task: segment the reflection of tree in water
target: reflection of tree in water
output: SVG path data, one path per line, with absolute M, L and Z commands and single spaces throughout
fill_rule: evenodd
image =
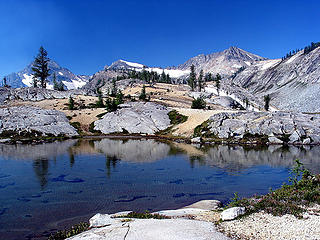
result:
M 75 162 L 75 158 L 73 153 L 71 149 L 69 149 L 69 155 L 70 167 L 72 168 Z
M 196 163 L 197 163 L 201 166 L 207 165 L 206 164 L 206 162 L 203 156 L 190 156 L 189 159 L 191 167 L 192 168 L 194 168 L 195 164 Z
M 113 155 L 113 156 L 106 155 L 106 164 L 107 176 L 110 177 L 111 173 L 111 165 L 114 170 L 116 167 L 117 162 L 119 162 L 122 160 L 116 157 L 118 156 Z
M 48 173 L 49 163 L 48 159 L 44 158 L 42 158 L 34 160 L 33 164 L 33 168 L 36 175 L 38 179 L 42 190 L 44 189 L 47 184 L 48 180 Z

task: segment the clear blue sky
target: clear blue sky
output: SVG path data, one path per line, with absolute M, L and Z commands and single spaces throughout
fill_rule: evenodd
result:
M 274 1 L 254 0 L 208 0 L 182 1 L 168 0 L 131 0 L 113 0 L 109 1 L 95 0 L 0 0 L 0 77 L 22 69 L 32 61 L 41 44 L 46 48 L 50 57 L 77 74 L 92 74 L 118 59 L 123 59 L 142 63 L 151 66 L 166 66 L 177 65 L 196 55 L 202 53 L 206 54 L 223 50 L 233 45 L 253 53 L 269 58 L 276 58 L 281 57 L 290 50 L 303 47 L 313 41 L 320 41 L 320 0 L 280 0 Z

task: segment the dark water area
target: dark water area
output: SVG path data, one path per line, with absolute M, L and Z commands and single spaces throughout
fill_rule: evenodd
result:
M 112 213 L 126 210 L 143 211 L 147 210 L 153 211 L 179 208 L 197 201 L 205 199 L 218 199 L 226 204 L 236 191 L 242 197 L 267 193 L 270 188 L 278 188 L 287 180 L 295 159 L 300 159 L 306 167 L 315 173 L 320 173 L 320 147 L 285 147 L 273 146 L 257 149 L 238 146 L 219 146 L 199 148 L 191 145 L 168 142 L 158 142 L 154 140 L 121 140 L 99 139 L 97 140 L 72 140 L 36 145 L 0 145 L 0 239 L 46 239 L 51 232 L 63 229 L 81 221 L 86 221 L 96 213 Z

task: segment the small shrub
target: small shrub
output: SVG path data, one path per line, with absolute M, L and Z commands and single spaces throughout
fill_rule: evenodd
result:
M 94 129 L 94 122 L 92 122 L 89 126 L 89 132 L 94 133 L 102 133 L 99 131 Z
M 206 107 L 206 102 L 201 98 L 196 98 L 198 99 L 194 99 L 192 102 L 192 104 L 191 108 L 194 109 L 205 109 Z
M 174 124 L 179 124 L 187 121 L 188 117 L 179 113 L 175 110 L 173 110 L 168 113 L 168 114 L 170 121 L 170 123 L 176 125 Z
M 170 219 L 170 217 L 164 215 L 158 214 L 152 214 L 147 211 L 144 213 L 132 212 L 124 216 L 121 217 L 126 218 L 130 218 L 147 219 Z
M 70 228 L 72 229 L 59 231 L 54 234 L 53 234 L 47 239 L 50 240 L 62 240 L 73 236 L 85 231 L 89 229 L 89 223 L 83 222 L 80 223 L 75 225 Z
M 104 112 L 102 113 L 101 113 L 97 115 L 96 116 L 96 117 L 101 118 L 106 114 L 109 112 Z
M 74 127 L 77 131 L 78 133 L 82 132 L 81 126 L 80 122 L 71 122 L 70 125 Z

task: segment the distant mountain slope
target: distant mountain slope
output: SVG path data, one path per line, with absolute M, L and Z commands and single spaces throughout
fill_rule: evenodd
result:
M 107 70 L 130 70 L 141 71 L 144 69 L 147 71 L 152 72 L 150 71 L 158 72 L 156 73 L 161 74 L 164 70 L 165 74 L 169 74 L 171 78 L 179 78 L 189 74 L 190 73 L 189 69 L 182 70 L 180 69 L 174 69 L 155 67 L 149 67 L 145 65 L 138 63 L 131 62 L 123 60 L 122 61 L 121 59 L 117 61 L 112 63 L 108 68 L 107 66 Z
M 51 59 L 48 65 L 50 69 L 51 76 L 48 77 L 49 83 L 47 84 L 47 88 L 52 89 L 53 87 L 53 73 L 57 73 L 56 74 L 57 81 L 62 81 L 67 89 L 75 89 L 80 88 L 86 84 L 89 80 L 91 76 L 81 75 L 76 75 L 66 68 L 64 68 L 59 65 Z M 22 70 L 16 73 L 13 73 L 7 76 L 6 76 L 8 84 L 12 87 L 15 88 L 30 86 L 32 86 L 33 81 L 32 76 L 33 78 L 32 71 L 32 63 L 26 67 Z
M 233 79 L 233 83 L 246 89 L 262 99 L 264 95 L 271 94 L 271 103 L 280 109 L 310 112 L 320 111 L 320 47 L 318 47 L 313 50 L 305 54 L 303 50 L 290 57 L 283 60 L 279 59 L 262 61 L 258 62 L 247 68 L 240 73 Z
M 198 73 L 201 69 L 206 73 L 210 72 L 211 73 L 216 74 L 218 73 L 223 76 L 230 76 L 237 72 L 241 67 L 247 67 L 258 61 L 265 60 L 267 59 L 259 56 L 248 52 L 236 47 L 231 47 L 223 51 L 213 53 L 207 55 L 201 54 L 188 60 L 185 63 L 178 66 L 177 69 L 184 70 L 189 70 L 192 64 Z

